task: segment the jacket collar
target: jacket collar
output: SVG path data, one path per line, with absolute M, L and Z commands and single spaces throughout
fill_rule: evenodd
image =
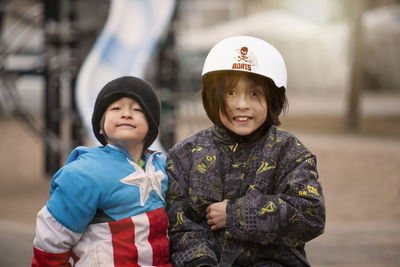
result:
M 241 136 L 234 133 L 229 130 L 225 127 L 224 126 L 214 125 L 212 129 L 214 140 L 220 143 L 226 144 L 227 145 L 231 145 L 236 143 L 241 144 L 253 144 L 258 143 L 258 141 L 264 137 L 272 126 L 266 125 L 268 124 L 264 124 L 261 126 L 255 131 L 249 135 L 245 136 Z

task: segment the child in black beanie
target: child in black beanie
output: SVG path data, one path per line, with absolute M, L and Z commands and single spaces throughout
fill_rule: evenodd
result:
M 167 235 L 168 220 L 164 210 L 167 185 L 167 176 L 165 172 L 165 157 L 162 152 L 155 152 L 147 149 L 157 137 L 160 118 L 160 101 L 150 84 L 136 77 L 124 76 L 111 81 L 105 85 L 98 95 L 95 104 L 92 119 L 93 132 L 103 147 L 78 147 L 70 154 L 65 165 L 54 176 L 51 183 L 50 198 L 47 203 L 38 214 L 32 266 L 70 266 L 70 258 L 72 258 L 76 266 L 129 266 L 133 265 L 158 266 L 172 266 L 169 261 L 169 241 Z

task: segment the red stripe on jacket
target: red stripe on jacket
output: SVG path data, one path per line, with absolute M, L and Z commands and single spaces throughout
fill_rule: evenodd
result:
M 161 208 L 147 213 L 150 223 L 150 231 L 148 240 L 153 250 L 153 265 L 158 266 L 162 265 L 165 266 L 173 266 L 171 265 L 166 265 L 169 260 L 169 240 L 167 236 L 168 221 L 167 216 L 163 208 Z
M 137 264 L 138 258 L 138 253 L 137 249 L 135 245 L 135 227 L 133 223 L 131 218 L 127 218 L 114 222 L 109 223 L 110 230 L 112 234 L 112 241 L 114 253 L 114 261 L 115 267 L 135 267 L 140 266 Z

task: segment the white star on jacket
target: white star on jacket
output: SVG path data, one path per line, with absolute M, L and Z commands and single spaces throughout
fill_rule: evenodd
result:
M 163 172 L 159 170 L 155 173 L 155 168 L 152 164 L 152 157 L 151 155 L 147 161 L 145 171 L 136 163 L 128 159 L 129 163 L 134 166 L 136 171 L 125 177 L 120 180 L 123 183 L 130 185 L 138 186 L 140 191 L 140 196 L 141 206 L 143 206 L 147 200 L 152 190 L 154 190 L 160 198 L 164 200 L 162 193 L 161 181 L 163 180 L 165 176 Z

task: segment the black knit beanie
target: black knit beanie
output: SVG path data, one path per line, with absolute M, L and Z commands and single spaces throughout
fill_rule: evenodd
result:
M 160 121 L 160 101 L 151 85 L 139 78 L 130 76 L 125 76 L 113 80 L 107 83 L 102 89 L 97 96 L 92 117 L 92 125 L 95 136 L 104 147 L 107 143 L 104 137 L 100 132 L 101 127 L 100 122 L 104 113 L 110 104 L 123 97 L 130 97 L 137 101 L 143 110 L 148 122 L 149 130 L 144 143 L 144 149 L 148 148 L 155 140 L 158 134 L 158 129 Z

